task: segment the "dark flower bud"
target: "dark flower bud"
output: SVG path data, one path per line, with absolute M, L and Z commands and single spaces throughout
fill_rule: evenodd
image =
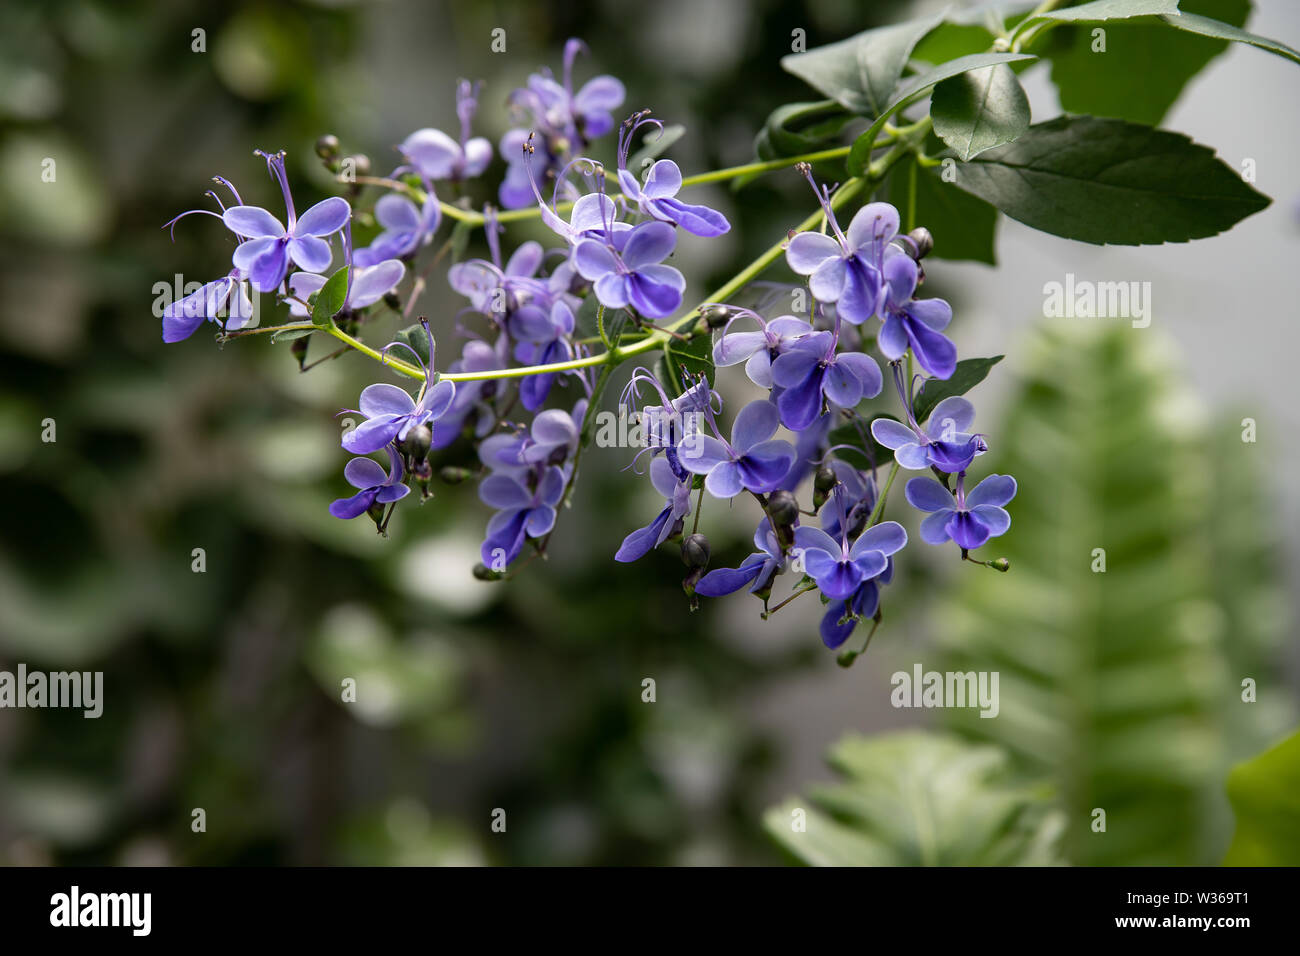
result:
M 815 510 L 820 510 L 830 495 L 838 481 L 838 477 L 828 463 L 823 463 L 816 471 L 814 481 L 813 505 Z
M 925 257 L 933 250 L 934 242 L 932 235 L 926 227 L 918 227 L 907 234 L 907 238 L 911 243 L 912 247 L 911 254 L 914 259 L 919 260 Z
M 369 158 L 363 154 L 355 154 L 349 158 L 352 160 L 354 173 L 358 176 L 364 176 L 369 175 L 371 168 L 371 164 Z
M 403 451 L 416 460 L 425 459 L 431 446 L 432 436 L 429 426 L 421 425 L 410 430 L 401 445 Z
M 383 301 L 388 308 L 394 311 L 400 311 L 401 307 L 401 298 L 395 293 L 390 291 L 383 296 Z
M 300 371 L 303 370 L 308 348 L 308 344 L 310 336 L 303 336 L 292 341 L 290 349 L 291 354 L 297 361 L 299 365 Z
M 500 580 L 505 576 L 505 572 L 491 570 L 481 562 L 474 565 L 472 572 L 473 576 L 477 579 L 483 581 L 496 581 Z
M 726 324 L 730 317 L 730 311 L 724 306 L 712 306 L 701 314 L 709 329 L 717 329 L 722 327 Z
M 771 493 L 769 497 L 767 511 L 774 525 L 789 527 L 794 525 L 798 519 L 799 513 L 799 508 L 797 500 L 793 494 L 786 490 L 779 490 Z
M 320 137 L 315 144 L 315 151 L 320 158 L 328 162 L 337 158 L 339 153 L 340 145 L 338 138 L 332 134 L 327 134 Z
M 464 481 L 471 476 L 472 472 L 467 468 L 449 465 L 441 468 L 439 474 L 442 481 L 448 484 L 458 484 Z
M 420 458 L 412 463 L 410 470 L 411 477 L 421 484 L 426 485 L 432 478 L 432 466 L 426 458 Z
M 700 569 L 706 567 L 710 558 L 710 545 L 705 535 L 695 532 L 684 539 L 681 546 L 681 553 L 683 561 L 688 567 Z

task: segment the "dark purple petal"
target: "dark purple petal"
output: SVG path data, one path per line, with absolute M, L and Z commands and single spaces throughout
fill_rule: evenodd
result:
M 947 533 L 958 546 L 967 550 L 977 549 L 987 541 L 991 535 L 990 530 L 979 518 L 970 512 L 962 511 L 955 511 L 944 527 Z
M 697 584 L 695 588 L 697 594 L 712 597 L 723 596 L 737 591 L 756 580 L 767 561 L 767 556 L 760 552 L 749 556 L 737 569 L 716 569 L 707 573 Z
M 643 223 L 633 229 L 623 248 L 622 255 L 623 261 L 628 269 L 635 271 L 644 266 L 659 263 L 673 252 L 676 241 L 676 233 L 672 226 L 664 222 L 653 221 Z
M 785 388 L 778 399 L 778 406 L 783 424 L 794 431 L 800 431 L 813 423 L 821 413 L 823 403 L 822 386 L 825 370 L 820 364 L 815 364 L 803 380 Z M 777 368 L 786 358 L 800 353 L 792 352 L 781 356 L 773 365 L 773 377 L 777 380 Z
M 819 631 L 824 644 L 828 649 L 835 650 L 845 642 L 855 629 L 857 622 L 855 618 L 849 617 L 841 623 L 845 616 L 847 609 L 847 603 L 842 600 L 829 602 L 820 624 Z
M 615 555 L 615 560 L 624 563 L 635 561 L 656 547 L 660 540 L 660 533 L 669 520 L 671 508 L 664 508 L 650 524 L 627 535 Z
M 675 199 L 660 199 L 654 205 L 686 231 L 697 236 L 709 238 L 724 234 L 730 230 L 730 223 L 721 213 L 706 206 L 687 204 Z
M 377 452 L 396 439 L 410 419 L 404 416 L 392 416 L 386 415 L 370 419 L 344 435 L 341 441 L 342 447 L 351 453 L 361 455 Z
M 957 355 L 955 345 L 945 336 L 908 316 L 903 322 L 908 340 L 920 366 L 928 373 L 939 379 L 949 379 L 955 370 Z
M 676 270 L 665 266 L 647 265 L 627 277 L 627 292 L 629 302 L 643 315 L 650 318 L 661 318 L 672 314 L 681 304 L 684 281 Z M 671 278 L 656 270 L 664 270 L 677 278 Z
M 947 528 L 947 523 L 956 512 L 952 509 L 942 509 L 931 514 L 920 523 L 919 532 L 923 540 L 932 545 L 941 545 L 950 540 Z
M 738 462 L 740 477 L 746 489 L 758 493 L 766 493 L 777 488 L 796 459 L 795 450 L 788 442 L 778 439 L 761 443 L 751 448 Z

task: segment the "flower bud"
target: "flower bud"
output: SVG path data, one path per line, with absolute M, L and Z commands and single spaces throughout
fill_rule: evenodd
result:
M 332 134 L 327 134 L 320 137 L 315 144 L 315 151 L 320 158 L 328 162 L 334 160 L 338 157 L 340 145 L 338 138 Z
M 441 480 L 445 483 L 454 485 L 463 482 L 473 474 L 470 469 L 462 467 L 448 465 L 441 468 L 439 474 Z
M 496 581 L 500 580 L 505 576 L 505 572 L 490 570 L 484 563 L 480 562 L 473 567 L 472 573 L 475 578 L 482 581 Z
M 390 309 L 394 311 L 400 311 L 401 307 L 401 298 L 395 293 L 390 291 L 384 295 L 383 300 L 384 304 Z
M 1009 560 L 1004 557 L 999 557 L 990 562 L 989 566 L 1000 572 L 1005 572 L 1009 570 L 1010 565 Z
M 815 510 L 819 510 L 830 495 L 838 481 L 838 477 L 829 464 L 823 463 L 816 471 L 814 481 L 813 505 Z
M 932 235 L 926 227 L 917 227 L 907 234 L 907 238 L 911 241 L 913 248 L 912 257 L 917 260 L 923 259 L 933 250 L 934 242 Z
M 684 562 L 689 568 L 702 568 L 708 565 L 710 557 L 710 545 L 705 535 L 695 532 L 684 539 L 681 546 L 681 555 Z
M 432 437 L 431 430 L 428 425 L 421 425 L 410 430 L 405 438 L 401 443 L 402 450 L 408 454 L 412 459 L 421 460 L 426 457 L 431 446 Z
M 791 492 L 786 490 L 778 490 L 771 493 L 768 500 L 767 512 L 774 525 L 788 527 L 792 526 L 797 522 L 799 515 L 799 508 L 797 500 Z
M 369 158 L 363 154 L 355 154 L 349 158 L 352 160 L 354 173 L 358 176 L 364 176 L 369 175 L 371 168 L 371 164 Z
M 730 318 L 730 311 L 724 306 L 719 305 L 711 307 L 703 312 L 702 316 L 709 329 L 718 329 L 724 326 Z

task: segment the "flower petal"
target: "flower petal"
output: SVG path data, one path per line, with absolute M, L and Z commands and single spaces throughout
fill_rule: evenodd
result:
M 1011 526 L 1011 518 L 1007 510 L 995 505 L 985 504 L 974 507 L 970 510 L 990 532 L 991 537 L 1003 535 Z
M 396 385 L 385 383 L 378 383 L 366 387 L 361 393 L 358 410 L 369 419 L 384 415 L 407 415 L 415 410 L 415 402 L 405 390 Z
M 787 441 L 776 439 L 755 445 L 737 462 L 745 489 L 761 494 L 775 490 L 796 460 L 795 450 Z
M 888 242 L 898 234 L 900 218 L 897 208 L 887 203 L 878 202 L 865 205 L 854 216 L 845 235 L 850 249 L 856 250 L 866 245 L 878 246 Z
M 741 476 L 740 466 L 735 461 L 724 461 L 709 471 L 705 481 L 705 487 L 712 496 L 722 499 L 731 499 L 744 490 L 744 483 Z
M 981 505 L 1004 506 L 1014 498 L 1017 490 L 1017 484 L 1015 478 L 1009 475 L 992 474 L 986 477 L 975 486 L 971 491 L 966 494 L 965 502 L 967 507 L 972 509 Z
M 318 237 L 330 236 L 342 229 L 351 216 L 351 208 L 346 200 L 340 197 L 331 197 L 312 206 L 298 218 L 293 230 L 294 235 L 299 238 L 307 236 Z
M 732 428 L 732 445 L 738 450 L 743 452 L 771 438 L 775 433 L 779 425 L 779 412 L 771 402 L 765 399 L 758 399 L 744 406 L 737 415 Z
M 907 444 L 914 444 L 917 437 L 910 427 L 893 419 L 881 417 L 873 420 L 870 427 L 872 435 L 878 443 L 892 450 L 897 449 Z
M 313 236 L 291 238 L 287 244 L 287 251 L 294 263 L 307 272 L 322 273 L 328 269 L 333 258 L 329 244 L 324 240 Z
M 801 275 L 813 275 L 828 257 L 838 259 L 842 251 L 837 241 L 828 235 L 813 231 L 799 232 L 787 243 L 786 254 L 787 262 L 793 271 Z
M 281 222 L 264 208 L 246 205 L 228 207 L 222 214 L 222 220 L 229 229 L 239 235 L 252 239 L 264 237 L 282 237 L 286 231 Z
M 344 469 L 344 477 L 354 488 L 363 489 L 384 485 L 388 478 L 388 473 L 379 463 L 370 458 L 360 457 L 349 460 Z
M 905 487 L 905 496 L 911 505 L 922 511 L 930 512 L 955 508 L 955 501 L 951 493 L 938 482 L 927 476 L 910 479 Z
M 949 396 L 938 403 L 931 411 L 925 426 L 926 433 L 935 440 L 955 441 L 958 434 L 969 432 L 974 423 L 975 411 L 973 404 L 961 396 Z
M 664 222 L 652 221 L 643 223 L 633 229 L 623 248 L 622 257 L 625 266 L 633 271 L 643 266 L 662 262 L 675 248 L 676 232 L 672 226 Z
M 615 555 L 615 560 L 624 563 L 632 562 L 640 558 L 656 547 L 660 539 L 660 533 L 668 522 L 671 509 L 665 508 L 646 526 L 636 530 L 626 536 Z
M 864 531 L 854 544 L 849 555 L 855 559 L 867 551 L 876 551 L 886 556 L 893 555 L 906 546 L 908 538 L 905 530 L 897 521 L 885 521 Z

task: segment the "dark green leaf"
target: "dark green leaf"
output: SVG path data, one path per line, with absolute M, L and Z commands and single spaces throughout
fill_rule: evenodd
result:
M 871 149 L 889 117 L 912 100 L 942 81 L 969 71 L 999 64 L 1035 59 L 1032 55 L 1011 53 L 987 53 L 961 57 L 910 78 L 899 86 L 889 104 L 868 130 L 855 141 L 848 160 L 848 168 L 851 175 L 861 175 L 869 162 Z
M 965 161 L 990 148 L 1012 142 L 1027 129 L 1030 121 L 1030 108 L 1028 99 L 1015 74 L 1005 63 L 968 72 L 939 83 L 932 94 L 931 111 L 935 132 Z
M 918 422 L 924 423 L 935 406 L 945 398 L 963 395 L 984 380 L 993 366 L 1002 360 L 1005 356 L 1000 355 L 989 358 L 975 358 L 959 361 L 952 376 L 947 380 L 928 379 L 914 400 L 914 413 Z
M 922 168 L 910 157 L 894 166 L 890 180 L 890 202 L 899 209 L 908 225 L 926 227 L 932 233 L 935 245 L 931 256 L 951 260 L 970 260 L 995 264 L 995 242 L 998 210 L 950 182 L 943 181 L 939 168 Z
M 1041 52 L 1052 60 L 1052 78 L 1059 91 L 1064 111 L 1114 117 L 1151 125 L 1158 125 L 1190 79 L 1227 47 L 1226 41 L 1171 30 L 1163 19 L 1149 17 L 1105 26 L 1104 35 L 1095 37 L 1091 28 L 1070 28 L 1053 32 L 1051 45 Z M 1185 4 L 1227 23 L 1243 25 L 1251 9 L 1248 0 L 1184 0 Z M 1133 83 L 1132 67 L 1136 63 L 1143 64 L 1143 82 Z M 1187 15 L 1168 18 L 1169 22 L 1187 20 Z
M 813 102 L 788 104 L 777 108 L 768 118 L 755 141 L 756 152 L 760 159 L 767 160 L 803 154 L 832 146 L 843 129 L 855 117 L 832 99 Z
M 318 291 L 312 309 L 311 319 L 313 324 L 322 328 L 328 328 L 331 324 L 334 316 L 343 309 L 346 302 L 349 283 L 349 268 L 345 266 L 333 274 Z
M 429 338 L 422 324 L 416 323 L 396 333 L 394 341 L 403 344 L 413 351 L 427 367 L 430 358 Z M 406 350 L 399 350 L 395 357 L 405 360 L 409 360 L 409 355 L 399 354 Z
M 294 329 L 271 333 L 271 343 L 295 340 L 312 334 L 314 330 L 302 329 Z
M 1031 127 L 1014 143 L 993 149 L 957 167 L 956 183 L 1021 222 L 1051 234 L 1096 244 L 1142 245 L 1184 241 L 1214 235 L 1267 206 L 1270 200 L 1250 187 L 1209 149 L 1195 143 L 1183 135 L 1111 119 L 1065 116 Z
M 1239 28 L 1236 24 L 1221 22 L 1212 18 L 1189 12 L 1183 12 L 1177 16 L 1161 16 L 1164 22 L 1179 29 L 1208 37 L 1245 43 L 1300 63 L 1300 52 L 1281 42 L 1262 37 Z
M 657 374 L 671 395 L 680 395 L 684 390 L 684 373 L 689 377 L 691 385 L 701 374 L 711 383 L 714 379 L 715 370 L 713 365 L 711 336 L 707 334 L 698 334 L 685 343 L 672 338 L 665 346 L 663 353 L 656 365 Z
M 916 43 L 942 21 L 940 16 L 869 30 L 847 39 L 800 54 L 787 55 L 780 60 L 782 67 L 852 112 L 868 116 L 879 116 L 889 102 Z

